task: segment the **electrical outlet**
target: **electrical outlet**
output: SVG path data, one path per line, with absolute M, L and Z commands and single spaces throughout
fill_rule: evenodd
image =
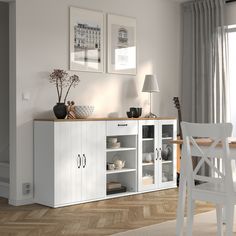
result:
M 22 189 L 23 195 L 27 195 L 30 194 L 31 190 L 31 184 L 29 183 L 23 183 L 22 185 Z

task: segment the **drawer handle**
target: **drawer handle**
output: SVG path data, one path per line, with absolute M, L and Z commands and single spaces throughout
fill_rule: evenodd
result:
M 77 164 L 78 170 L 81 166 L 81 158 L 80 154 L 78 154 L 77 160 Z
M 128 126 L 128 124 L 118 124 L 118 127 L 124 127 Z
M 162 161 L 162 157 L 161 152 L 162 152 L 162 148 L 159 148 L 160 151 L 159 152 L 160 155 L 159 160 Z
M 86 162 L 86 157 L 84 153 L 83 155 L 84 159 L 83 168 L 85 168 L 87 163 Z

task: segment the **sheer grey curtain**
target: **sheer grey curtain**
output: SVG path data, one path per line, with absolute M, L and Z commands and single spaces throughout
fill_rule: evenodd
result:
M 197 0 L 182 4 L 183 18 L 183 46 L 182 89 L 182 104 L 183 120 L 192 122 L 205 123 L 211 122 L 212 123 L 223 122 L 227 121 L 228 117 L 227 99 L 228 93 L 227 58 L 227 43 L 224 22 L 224 5 L 223 0 Z

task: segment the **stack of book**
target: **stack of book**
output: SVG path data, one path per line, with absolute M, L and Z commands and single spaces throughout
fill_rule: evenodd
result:
M 121 183 L 119 182 L 108 182 L 107 185 L 107 195 L 112 194 L 126 192 L 126 187 L 121 185 Z
M 110 190 L 114 189 L 121 188 L 121 183 L 119 182 L 108 182 L 107 185 L 107 189 Z

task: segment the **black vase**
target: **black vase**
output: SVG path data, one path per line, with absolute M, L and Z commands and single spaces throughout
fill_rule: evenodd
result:
M 57 103 L 53 108 L 54 113 L 57 118 L 60 119 L 64 119 L 66 117 L 67 113 L 67 108 L 65 104 L 66 103 Z
M 130 111 L 132 114 L 133 118 L 139 118 L 141 116 L 142 112 L 142 108 L 138 108 L 132 107 L 131 106 Z
M 139 116 L 137 108 L 133 107 L 132 108 L 131 106 L 130 111 L 132 114 L 133 118 L 138 118 Z

